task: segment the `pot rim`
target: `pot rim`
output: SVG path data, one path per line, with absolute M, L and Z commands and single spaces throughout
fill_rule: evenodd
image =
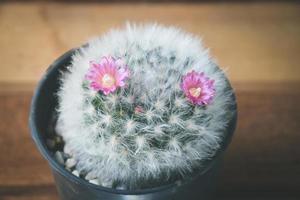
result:
M 59 57 L 51 64 L 42 77 L 35 88 L 31 103 L 29 118 L 29 126 L 31 131 L 31 135 L 36 145 L 43 156 L 50 164 L 51 168 L 55 170 L 70 181 L 74 182 L 78 184 L 82 184 L 92 188 L 96 190 L 103 191 L 116 194 L 129 195 L 137 195 L 142 194 L 153 193 L 178 187 L 187 184 L 203 174 L 210 170 L 223 154 L 231 140 L 237 123 L 237 107 L 235 94 L 233 92 L 233 96 L 235 103 L 234 105 L 235 109 L 235 114 L 232 118 L 229 123 L 228 130 L 232 130 L 231 131 L 226 138 L 224 143 L 222 143 L 223 147 L 221 147 L 211 159 L 206 167 L 199 172 L 195 173 L 195 176 L 187 178 L 177 181 L 156 187 L 150 188 L 141 189 L 133 190 L 123 190 L 111 188 L 104 187 L 100 185 L 95 185 L 84 179 L 74 175 L 63 166 L 57 162 L 55 158 L 51 154 L 45 143 L 42 142 L 42 138 L 37 127 L 36 122 L 36 118 L 37 103 L 39 100 L 39 95 L 44 86 L 48 80 L 48 74 L 54 73 L 57 69 L 61 67 L 62 62 L 72 56 L 74 52 L 78 50 L 78 48 L 75 48 L 68 51 Z M 229 82 L 228 80 L 229 87 L 232 88 Z

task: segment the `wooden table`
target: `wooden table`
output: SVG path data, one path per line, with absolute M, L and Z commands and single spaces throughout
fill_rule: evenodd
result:
M 300 199 L 300 66 L 300 5 L 296 3 L 265 3 L 173 4 L 84 4 L 48 3 L 0 3 L 0 153 L 0 200 L 53 200 L 58 198 L 49 168 L 37 150 L 30 136 L 28 125 L 28 112 L 33 88 L 42 73 L 53 60 L 65 51 L 82 43 L 89 37 L 103 32 L 114 26 L 119 26 L 126 19 L 140 22 L 154 20 L 166 24 L 174 24 L 194 33 L 202 35 L 207 46 L 211 47 L 212 54 L 217 57 L 221 66 L 229 67 L 229 76 L 236 90 L 239 110 L 239 120 L 236 134 L 226 156 L 218 187 L 218 199 L 239 200 Z

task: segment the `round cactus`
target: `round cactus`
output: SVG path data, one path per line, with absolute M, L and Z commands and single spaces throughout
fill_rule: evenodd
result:
M 108 187 L 116 187 L 121 186 L 128 189 L 136 189 L 156 186 L 188 176 L 195 170 L 200 170 L 204 162 L 214 156 L 220 145 L 232 114 L 230 106 L 234 101 L 226 78 L 210 57 L 207 49 L 203 47 L 199 39 L 176 28 L 160 26 L 154 24 L 141 26 L 129 25 L 123 30 L 114 30 L 99 38 L 94 39 L 75 53 L 67 72 L 62 73 L 61 80 L 61 86 L 58 92 L 59 99 L 57 129 L 58 134 L 62 136 L 65 143 L 65 151 L 72 156 L 76 163 L 76 170 L 96 178 L 101 185 Z

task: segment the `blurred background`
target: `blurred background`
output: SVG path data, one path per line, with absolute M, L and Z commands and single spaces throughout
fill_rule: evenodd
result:
M 59 56 L 71 48 L 78 47 L 89 39 L 104 33 L 113 27 L 122 27 L 126 21 L 139 22 L 154 22 L 176 26 L 200 36 L 221 67 L 226 70 L 237 95 L 239 111 L 239 120 L 235 136 L 224 160 L 224 166 L 220 174 L 217 199 L 239 200 L 300 199 L 300 34 L 300 3 L 296 1 L 220 1 L 216 0 L 198 1 L 188 1 L 154 0 L 108 1 L 60 0 L 52 1 L 48 0 L 22 1 L 7 0 L 0 2 L 0 200 L 54 200 L 58 198 L 49 168 L 37 150 L 31 138 L 28 123 L 29 106 L 35 85 L 50 64 Z

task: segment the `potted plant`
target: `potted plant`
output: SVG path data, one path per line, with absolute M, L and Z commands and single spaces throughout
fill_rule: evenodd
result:
M 119 199 L 158 200 L 209 199 L 213 193 L 219 164 L 234 132 L 237 117 L 235 95 L 223 71 L 215 63 L 199 39 L 176 28 L 152 24 L 150 25 L 129 25 L 123 30 L 114 30 L 103 36 L 92 40 L 80 48 L 69 51 L 52 64 L 38 85 L 32 101 L 30 116 L 30 125 L 33 138 L 42 154 L 50 164 L 61 199 L 70 200 L 85 199 L 92 200 L 96 199 L 115 200 Z

